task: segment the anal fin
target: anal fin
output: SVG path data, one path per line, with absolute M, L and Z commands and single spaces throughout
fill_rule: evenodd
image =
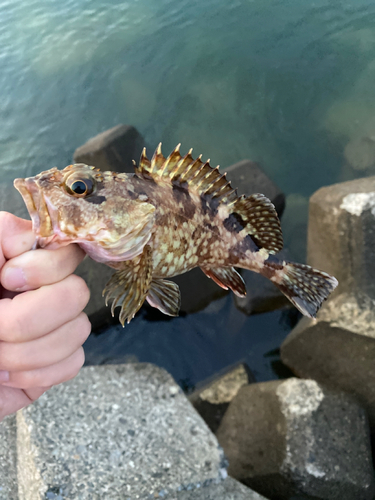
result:
M 228 288 L 232 290 L 237 296 L 242 297 L 246 296 L 246 287 L 244 282 L 242 278 L 238 272 L 232 267 L 224 267 L 220 268 L 216 267 L 217 268 L 208 268 L 210 269 L 201 268 L 204 273 L 221 287 L 227 290 Z
M 107 306 L 109 300 L 114 299 L 112 303 L 111 311 L 113 317 L 114 311 L 117 306 L 122 306 L 119 317 L 120 323 L 124 326 L 125 321 L 130 322 L 142 305 L 149 291 L 152 278 L 152 267 L 151 250 L 150 246 L 146 245 L 142 254 L 129 261 L 125 261 L 120 263 L 116 263 L 117 270 L 106 285 L 103 291 Z
M 151 306 L 156 308 L 165 314 L 171 316 L 178 316 L 181 301 L 179 288 L 177 284 L 169 280 L 154 278 L 151 283 L 149 291 L 146 299 Z

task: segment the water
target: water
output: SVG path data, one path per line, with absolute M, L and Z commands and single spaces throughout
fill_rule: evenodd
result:
M 1 95 L 0 118 L 0 162 L 1 182 L 10 183 L 14 177 L 31 175 L 51 166 L 63 167 L 71 161 L 74 149 L 92 136 L 119 123 L 134 124 L 152 147 L 162 140 L 165 153 L 182 141 L 182 152 L 190 148 L 224 167 L 244 158 L 260 161 L 269 176 L 286 192 L 288 205 L 283 223 L 287 245 L 299 261 L 304 259 L 308 196 L 320 186 L 375 173 L 375 151 L 373 163 L 371 145 L 375 135 L 375 23 L 375 4 L 368 0 L 305 2 L 301 0 L 239 0 L 230 2 L 179 0 L 137 0 L 117 2 L 113 0 L 31 0 L 27 2 L 13 0 L 0 2 L 0 83 Z M 198 341 L 190 340 L 196 345 L 197 359 L 206 359 Z M 361 140 L 370 141 L 370 150 L 364 159 Z M 279 345 L 280 337 L 267 348 Z M 278 320 L 275 314 L 274 324 L 277 331 Z M 260 378 L 269 376 L 267 369 Z M 258 336 L 253 342 L 260 345 Z

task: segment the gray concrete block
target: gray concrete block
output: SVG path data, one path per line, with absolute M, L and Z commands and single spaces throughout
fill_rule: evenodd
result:
M 0 500 L 14 500 L 18 498 L 17 469 L 17 441 L 16 416 L 12 415 L 5 418 L 0 424 L 0 494 Z
M 103 296 L 103 291 L 107 282 L 114 273 L 114 270 L 104 264 L 93 261 L 90 257 L 86 257 L 78 267 L 75 273 L 84 279 L 87 284 L 90 291 L 90 299 L 85 309 L 86 314 L 88 315 L 94 330 L 104 326 L 107 324 L 112 323 L 112 316 L 110 311 L 110 307 L 105 306 L 105 300 Z
M 267 175 L 262 169 L 259 164 L 251 160 L 245 159 L 226 168 L 227 173 L 227 177 L 231 182 L 233 188 L 237 188 L 238 195 L 250 195 L 256 193 L 261 193 L 268 197 L 275 206 L 277 212 L 280 218 L 285 208 L 285 195 L 280 189 Z
M 248 270 L 242 270 L 241 274 L 245 282 L 247 293 L 245 297 L 234 296 L 234 300 L 237 308 L 241 311 L 248 315 L 260 313 L 268 312 L 285 307 L 291 307 L 291 303 L 285 296 L 270 280 L 259 274 Z M 279 258 L 287 260 L 291 260 L 288 252 L 283 249 L 278 255 Z
M 211 484 L 208 486 L 201 486 L 201 487 L 179 492 L 166 497 L 157 497 L 166 500 L 266 500 L 265 498 L 232 478 L 228 477 L 226 480 L 217 484 Z
M 228 474 L 271 499 L 287 499 L 294 497 L 308 499 L 341 500 L 372 500 L 375 491 L 368 423 L 365 412 L 360 405 L 344 393 L 331 392 L 314 381 L 292 378 L 285 380 L 254 384 L 242 387 L 231 403 L 217 432 L 218 440 L 223 447 L 229 462 Z
M 18 445 L 18 459 L 24 487 L 19 500 L 40 498 L 27 492 L 37 490 L 41 498 L 61 498 L 128 500 L 155 498 L 161 491 L 166 494 L 223 479 L 226 475 L 224 457 L 215 437 L 192 407 L 170 375 L 156 366 L 144 363 L 84 368 L 74 380 L 53 388 L 32 405 L 18 413 L 18 427 L 21 432 Z
M 73 156 L 75 163 L 83 163 L 94 166 L 104 171 L 113 171 L 134 173 L 133 159 L 138 162 L 142 150 L 145 145 L 143 137 L 139 133 L 133 126 L 125 125 L 120 124 L 91 138 L 84 144 L 76 149 Z
M 294 373 L 301 377 L 314 379 L 330 387 L 348 392 L 357 398 L 367 410 L 373 432 L 375 432 L 375 310 L 374 301 L 364 294 L 350 294 L 344 293 L 330 300 L 324 305 L 319 314 L 317 320 L 303 318 L 287 337 L 281 347 L 281 359 Z
M 212 379 L 204 381 L 189 395 L 189 399 L 195 408 L 205 421 L 211 430 L 215 433 L 230 403 L 242 386 L 255 382 L 255 378 L 248 366 L 244 363 L 240 363 L 235 366 L 229 367 L 221 374 L 217 374 Z
M 375 176 L 325 187 L 314 193 L 310 200 L 307 259 L 308 263 L 313 266 L 324 270 L 338 279 L 339 285 L 335 293 L 336 295 L 346 292 L 350 293 L 357 290 L 368 294 L 370 298 L 375 299 L 375 238 L 374 223 L 375 203 Z

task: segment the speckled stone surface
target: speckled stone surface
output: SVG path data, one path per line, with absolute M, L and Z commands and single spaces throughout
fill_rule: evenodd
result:
M 73 498 L 77 500 L 91 499 L 128 500 L 155 498 L 161 492 L 165 495 L 221 480 L 226 477 L 225 461 L 216 439 L 168 373 L 154 365 L 142 364 L 110 365 L 84 368 L 74 380 L 54 388 L 48 392 L 35 403 L 18 414 L 19 444 L 18 448 L 19 470 L 23 471 L 21 500 L 35 500 L 35 483 L 41 498 L 60 500 Z
M 217 484 L 211 484 L 205 488 L 204 486 L 197 488 L 191 489 L 187 491 L 183 491 L 166 496 L 159 496 L 155 498 L 166 500 L 266 500 L 265 498 L 232 478 L 228 477 L 225 481 Z
M 345 394 L 329 391 L 313 380 L 290 379 L 253 384 L 242 387 L 232 401 L 216 434 L 229 460 L 228 474 L 272 500 L 288 500 L 292 498 L 335 500 L 372 500 L 375 491 L 368 423 L 365 412 L 357 403 Z
M 17 446 L 16 439 L 16 419 L 14 414 L 5 418 L 0 424 L 0 500 L 12 500 L 17 498 L 17 492 L 18 488 L 17 483 L 16 446 Z

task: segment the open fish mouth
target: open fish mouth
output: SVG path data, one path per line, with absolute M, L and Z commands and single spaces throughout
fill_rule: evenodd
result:
M 14 186 L 20 193 L 23 198 L 32 221 L 33 229 L 37 236 L 37 241 L 36 243 L 38 247 L 44 247 L 49 243 L 54 235 L 53 223 L 45 200 L 43 194 L 34 178 L 27 178 L 25 179 L 19 178 L 14 180 Z

